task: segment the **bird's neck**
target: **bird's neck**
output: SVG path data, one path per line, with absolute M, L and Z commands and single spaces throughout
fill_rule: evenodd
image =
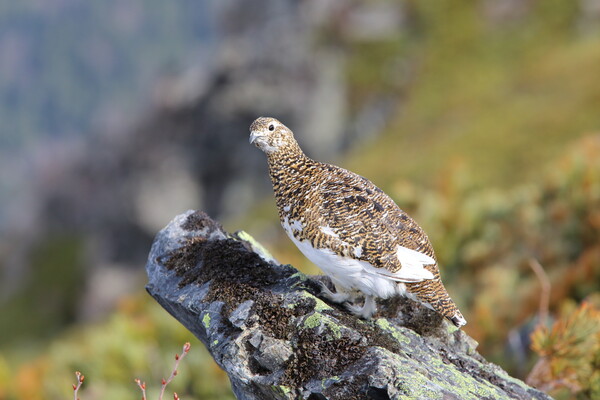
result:
M 299 166 L 306 164 L 307 161 L 312 161 L 305 155 L 296 142 L 292 142 L 277 150 L 267 153 L 267 158 L 269 167 L 269 171 L 272 176 L 274 172 L 284 171 L 290 168 L 296 168 Z
M 306 184 L 307 178 L 311 173 L 315 166 L 316 162 L 305 155 L 298 146 L 296 146 L 285 151 L 278 151 L 267 154 L 269 172 L 273 186 L 278 207 L 281 210 L 285 205 L 282 203 L 284 198 L 289 196 L 292 192 L 297 195 L 309 189 Z

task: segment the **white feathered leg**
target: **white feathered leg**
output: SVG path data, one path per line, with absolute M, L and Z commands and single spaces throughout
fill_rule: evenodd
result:
M 350 292 L 347 292 L 340 288 L 340 286 L 333 284 L 336 288 L 336 292 L 331 291 L 327 285 L 323 282 L 319 281 L 321 288 L 321 296 L 322 296 L 335 303 L 341 304 L 348 301 L 352 301 L 354 297 Z
M 362 307 L 356 305 L 350 304 L 346 304 L 346 308 L 351 312 L 356 315 L 364 319 L 370 319 L 372 315 L 376 312 L 376 304 L 374 296 L 365 296 L 365 300 Z

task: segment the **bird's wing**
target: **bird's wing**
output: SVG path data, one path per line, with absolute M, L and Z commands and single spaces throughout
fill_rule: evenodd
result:
M 377 273 L 401 282 L 417 282 L 434 278 L 433 273 L 424 267 L 436 264 L 432 247 L 427 237 L 421 228 L 395 204 L 393 200 L 367 179 L 341 168 L 325 165 L 329 173 L 318 189 L 320 193 L 319 210 L 320 224 L 337 237 L 337 246 L 346 246 L 345 252 L 369 263 L 374 267 L 373 273 Z

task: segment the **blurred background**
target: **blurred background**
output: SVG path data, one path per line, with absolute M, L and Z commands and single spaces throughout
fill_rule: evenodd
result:
M 178 213 L 193 208 L 205 211 L 232 232 L 243 229 L 265 244 L 282 263 L 290 263 L 308 273 L 318 273 L 285 238 L 278 222 L 264 155 L 248 143 L 248 126 L 258 115 L 277 117 L 290 127 L 309 156 L 354 170 L 380 186 L 427 231 L 435 247 L 446 286 L 469 322 L 464 330 L 480 343 L 479 351 L 490 360 L 560 398 L 600 398 L 600 0 L 345 1 L 301 0 L 206 1 L 112 0 L 25 0 L 0 2 L 0 399 L 62 399 L 71 396 L 76 369 L 86 375 L 81 400 L 139 398 L 133 378 L 146 380 L 152 398 L 185 340 L 193 346 L 171 388 L 187 399 L 230 399 L 228 380 L 199 343 L 145 294 L 145 261 L 154 235 Z

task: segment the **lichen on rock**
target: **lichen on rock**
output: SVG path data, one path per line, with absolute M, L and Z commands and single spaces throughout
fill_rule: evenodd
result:
M 410 299 L 392 299 L 381 302 L 378 317 L 368 321 L 358 319 L 336 304 L 329 303 L 319 298 L 319 281 L 327 282 L 326 276 L 307 277 L 291 266 L 278 264 L 263 247 L 246 233 L 230 235 L 203 212 L 189 211 L 177 217 L 156 236 L 147 264 L 149 280 L 147 290 L 161 305 L 204 343 L 217 363 L 228 373 L 235 396 L 245 399 L 416 399 L 426 398 L 463 399 L 550 399 L 546 395 L 511 377 L 499 367 L 488 362 L 475 351 L 476 343 L 462 331 L 451 328 L 449 323 Z

